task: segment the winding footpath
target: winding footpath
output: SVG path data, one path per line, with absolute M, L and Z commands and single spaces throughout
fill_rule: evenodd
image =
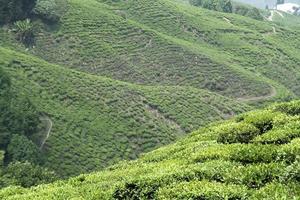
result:
M 49 137 L 50 137 L 53 124 L 50 118 L 46 116 L 42 116 L 44 117 L 40 117 L 41 122 L 42 121 L 46 121 L 47 125 L 46 124 L 47 129 L 47 133 L 45 138 L 43 139 L 41 144 L 40 146 L 40 150 L 42 150 L 45 144 Z
M 278 94 L 277 93 L 276 89 L 272 86 L 271 85 L 271 89 L 269 94 L 263 96 L 253 97 L 243 97 L 237 98 L 237 101 L 243 102 L 252 101 L 257 101 L 266 100 L 274 97 Z

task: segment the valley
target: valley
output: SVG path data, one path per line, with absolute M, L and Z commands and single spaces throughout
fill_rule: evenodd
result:
M 296 199 L 300 196 L 299 185 L 299 124 L 300 70 L 300 17 L 275 10 L 266 10 L 258 4 L 259 9 L 245 4 L 227 0 L 216 1 L 180 0 L 28 0 L 23 0 L 10 5 L 4 0 L 0 7 L 0 199 L 183 199 Z

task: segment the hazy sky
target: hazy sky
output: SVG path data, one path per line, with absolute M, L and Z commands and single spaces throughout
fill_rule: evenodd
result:
M 240 2 L 247 3 L 255 6 L 261 8 L 265 8 L 267 4 L 270 8 L 274 7 L 274 6 L 276 2 L 276 0 L 236 0 L 234 1 Z M 300 4 L 300 0 L 287 0 L 284 2 L 289 3 L 296 3 Z

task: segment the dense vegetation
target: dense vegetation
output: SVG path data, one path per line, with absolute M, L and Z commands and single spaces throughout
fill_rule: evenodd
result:
M 13 187 L 0 191 L 0 197 L 7 199 L 70 199 L 74 198 L 81 199 L 207 199 L 211 200 L 220 199 L 299 199 L 300 195 L 300 162 L 299 158 L 300 152 L 300 101 L 290 103 L 276 104 L 265 110 L 254 111 L 240 115 L 228 121 L 213 124 L 196 132 L 172 145 L 164 147 L 144 155 L 139 160 L 128 162 L 122 162 L 109 168 L 104 171 L 76 177 L 67 181 L 41 186 L 28 190 Z
M 0 0 L 0 24 L 3 24 L 17 21 L 18 20 L 23 20 L 29 17 L 33 8 L 34 8 L 36 0 Z
M 249 106 L 207 91 L 186 87 L 161 87 L 139 86 L 78 72 L 59 66 L 53 65 L 33 57 L 2 48 L 0 48 L 0 55 L 2 64 L 13 79 L 13 86 L 16 91 L 28 97 L 41 115 L 46 117 L 47 121 L 43 121 L 40 130 L 33 136 L 33 140 L 39 147 L 45 138 L 48 130 L 46 122 L 50 120 L 54 126 L 50 131 L 50 136 L 43 149 L 45 160 L 45 166 L 54 170 L 62 176 L 77 174 L 102 168 L 123 159 L 134 159 L 140 154 L 174 141 L 188 132 L 196 129 L 212 121 L 226 118 L 249 109 Z
M 216 12 L 166 0 L 159 0 L 154 2 L 146 0 L 116 2 L 88 0 L 84 2 L 76 0 L 71 0 L 66 8 L 65 14 L 61 19 L 60 25 L 50 32 L 47 27 L 37 35 L 35 48 L 28 50 L 32 53 L 50 62 L 64 65 L 82 71 L 133 83 L 152 85 L 176 85 L 207 89 L 214 92 L 231 97 L 236 97 L 247 100 L 254 97 L 269 96 L 275 99 L 287 99 L 299 94 L 298 84 L 298 69 L 299 55 L 298 51 L 299 35 L 297 31 L 278 26 L 269 22 L 263 22 L 231 14 Z M 277 91 L 275 96 L 273 88 Z
M 9 18 L 2 18 L 0 33 L 0 179 L 0 188 L 12 185 L 26 187 L 51 182 L 57 179 L 54 171 L 62 178 L 102 169 L 123 160 L 135 159 L 141 154 L 178 140 L 187 133 L 205 126 L 210 122 L 230 118 L 251 108 L 274 101 L 280 101 L 299 97 L 300 32 L 284 22 L 264 22 L 259 10 L 225 0 L 211 1 L 202 0 L 200 4 L 203 8 L 180 3 L 172 0 L 129 0 L 125 1 L 103 0 L 47 0 L 27 1 L 4 1 L 0 1 L 0 13 Z M 0 191 L 0 198 L 50 199 L 54 197 L 64 199 L 79 197 L 129 199 L 149 198 L 176 199 L 202 198 L 207 199 L 226 198 L 230 199 L 267 198 L 273 195 L 269 192 L 277 188 L 279 197 L 299 196 L 298 153 L 298 102 L 273 107 L 265 111 L 258 111 L 242 115 L 228 122 L 221 122 L 199 131 L 175 144 L 145 155 L 140 160 L 122 163 L 103 172 L 78 177 L 65 182 L 58 182 L 48 186 L 39 186 L 41 193 L 14 187 Z
M 207 9 L 218 11 L 230 13 L 232 13 L 232 5 L 231 0 L 190 0 L 191 5 L 200 6 Z
M 8 74 L 0 67 L 0 87 L 1 91 L 0 98 L 0 148 L 1 152 L 0 161 L 0 188 L 11 185 L 19 185 L 25 187 L 29 187 L 41 183 L 45 183 L 56 179 L 54 173 L 48 171 L 39 166 L 39 165 L 43 164 L 41 154 L 36 144 L 31 141 L 31 136 L 38 131 L 39 120 L 38 113 L 34 106 L 27 97 L 19 93 L 15 93 L 11 86 L 13 84 Z

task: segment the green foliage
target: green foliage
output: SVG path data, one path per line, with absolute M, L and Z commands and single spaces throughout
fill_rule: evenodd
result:
M 190 0 L 190 3 L 193 5 L 198 6 L 202 6 L 204 8 L 212 10 L 224 12 L 231 13 L 232 11 L 232 5 L 230 0 Z
M 289 181 L 300 182 L 300 161 L 299 157 L 297 157 L 295 162 L 288 166 L 286 168 L 281 178 L 284 179 L 282 180 L 286 182 Z
M 220 183 L 211 182 L 203 181 L 200 182 L 196 181 L 191 182 L 183 182 L 176 185 L 161 189 L 158 194 L 158 199 L 200 199 L 214 200 L 231 199 L 241 199 L 241 200 L 249 198 L 249 193 L 245 187 L 231 184 L 227 185 Z
M 219 127 L 216 131 L 219 133 L 218 140 L 218 142 L 225 143 L 247 143 L 255 137 L 260 134 L 260 131 L 253 125 L 245 123 L 238 123 L 232 122 L 234 123 L 229 123 Z
M 0 68 L 0 89 L 1 87 L 0 101 L 0 148 L 5 149 L 11 138 L 12 134 L 20 134 L 30 136 L 37 131 L 37 127 L 39 123 L 38 114 L 35 108 L 29 99 L 25 96 L 19 94 L 15 94 L 11 87 L 11 80 L 9 76 L 4 72 L 2 68 Z
M 245 114 L 247 115 L 241 116 L 237 119 L 253 125 L 260 130 L 260 133 L 264 133 L 269 130 L 273 128 L 273 121 L 276 115 L 277 117 L 278 113 L 274 113 L 267 110 L 263 111 L 257 112 L 252 112 Z
M 231 97 L 252 97 L 268 95 L 270 91 L 270 83 L 251 74 L 244 73 L 246 63 L 254 63 L 257 67 L 259 59 L 254 59 L 248 62 L 243 58 L 246 54 L 234 57 L 243 59 L 242 65 L 238 60 L 234 65 L 228 63 L 236 60 L 226 54 L 217 52 L 223 43 L 223 38 L 232 41 L 232 34 L 236 33 L 223 18 L 224 13 L 211 12 L 205 9 L 177 6 L 174 1 L 158 0 L 160 1 L 139 0 L 135 1 L 131 0 L 127 3 L 123 1 L 118 2 L 89 0 L 84 2 L 77 0 L 68 1 L 69 5 L 55 32 L 44 30 L 36 38 L 36 49 L 31 51 L 36 55 L 53 63 L 66 65 L 78 70 L 132 83 L 148 85 L 156 85 L 188 87 L 193 87 L 199 89 L 207 89 L 214 92 Z M 270 27 L 256 24 L 259 28 L 252 31 L 252 27 L 245 27 L 249 22 L 245 22 L 242 26 L 238 26 L 237 34 L 241 36 L 250 31 L 255 40 L 262 41 L 258 32 L 268 31 Z M 245 41 L 249 43 L 248 39 L 238 37 L 237 45 L 244 46 Z M 120 12 L 126 13 L 127 20 L 120 16 Z M 232 45 L 224 45 L 225 48 Z M 225 116 L 231 116 L 230 112 Z
M 225 182 L 238 184 L 245 185 L 250 188 L 261 188 L 267 183 L 274 181 L 278 181 L 281 175 L 284 171 L 284 165 L 276 163 L 270 163 L 268 164 L 259 164 L 244 166 L 238 166 L 232 169 L 229 173 L 225 174 L 224 180 Z
M 6 117 L 6 113 L 8 113 L 9 112 L 8 107 L 9 107 L 10 93 L 10 89 L 11 81 L 9 77 L 0 66 L 0 147 L 1 149 L 5 147 L 8 143 L 10 138 L 11 133 L 8 130 L 5 121 Z
M 26 187 L 30 187 L 35 186 L 40 184 L 49 183 L 54 181 L 58 178 L 54 172 L 48 170 L 37 165 L 32 164 L 28 162 L 13 162 L 8 165 L 5 169 L 3 173 L 3 177 L 2 177 L 5 181 L 6 186 L 10 186 L 12 185 Z
M 30 14 L 35 4 L 35 1 L 37 0 L 1 0 L 0 3 L 0 24 L 14 22 L 18 20 L 23 20 L 27 18 Z
M 33 11 L 35 14 L 50 22 L 58 22 L 60 18 L 59 12 L 59 8 L 56 2 L 56 0 L 37 0 L 36 5 Z
M 34 27 L 30 19 L 25 19 L 27 20 L 19 21 L 15 22 L 14 24 L 15 30 L 17 37 L 17 39 L 27 45 L 29 45 L 33 43 L 34 41 Z
M 0 151 L 0 169 L 3 165 L 4 161 L 4 154 L 5 152 L 4 151 Z
M 268 163 L 273 161 L 277 156 L 277 147 L 274 145 L 246 144 L 248 145 L 241 145 L 231 149 L 230 158 L 232 160 L 246 164 L 253 163 Z
M 272 106 L 271 107 L 272 110 L 281 112 L 285 113 L 289 115 L 299 115 L 300 113 L 300 102 L 298 101 L 291 101 L 293 102 L 286 103 L 282 103 L 276 104 Z
M 142 86 L 134 84 L 130 84 L 98 76 L 93 76 L 48 63 L 39 59 L 1 48 L 0 58 L 11 64 L 4 69 L 14 75 L 13 82 L 16 94 L 23 93 L 19 99 L 24 101 L 25 97 L 28 97 L 32 105 L 21 106 L 14 104 L 13 110 L 22 115 L 24 108 L 24 118 L 8 118 L 12 127 L 20 127 L 11 133 L 22 134 L 22 130 L 28 125 L 20 123 L 32 118 L 37 120 L 40 125 L 34 132 L 23 133 L 40 145 L 49 130 L 49 120 L 38 120 L 39 113 L 45 113 L 51 121 L 53 126 L 43 149 L 46 155 L 44 166 L 52 169 L 62 176 L 69 176 L 100 169 L 124 159 L 136 159 L 141 153 L 150 151 L 163 145 L 171 143 L 184 135 L 188 132 L 206 125 L 211 121 L 224 119 L 229 113 L 240 113 L 250 108 L 246 105 L 210 92 L 193 88 L 156 86 Z
M 39 150 L 35 144 L 24 136 L 22 135 L 13 135 L 7 148 L 7 151 L 8 157 L 11 162 L 19 161 L 23 162 L 28 161 L 35 164 L 39 164 L 41 162 L 41 158 Z
M 241 4 L 234 4 L 233 9 L 233 13 L 244 16 L 252 18 L 258 20 L 262 20 L 260 21 L 264 20 L 264 18 L 262 14 L 259 9 L 258 9 L 255 7 L 245 5 Z
M 295 129 L 285 128 L 287 129 L 272 130 L 256 138 L 255 138 L 254 142 L 256 142 L 268 144 L 282 144 L 290 142 L 291 140 L 295 138 L 300 137 L 300 131 L 299 129 Z
M 2 68 L 1 66 L 0 68 L 0 92 L 1 92 L 0 94 L 2 98 L 1 99 L 6 97 L 7 94 L 9 89 L 10 89 L 11 81 L 9 77 Z
M 295 199 L 299 198 L 300 192 L 300 187 L 299 183 L 290 183 L 284 184 L 276 182 L 274 182 L 267 185 L 267 186 L 261 189 L 254 194 L 252 198 L 255 200 L 267 199 L 274 200 L 283 199 L 281 200 L 288 199 Z
M 72 175 L 99 169 L 123 159 L 134 159 L 141 153 L 171 142 L 182 136 L 186 132 L 204 126 L 209 121 L 227 118 L 250 107 L 240 102 L 262 101 L 290 97 L 299 95 L 299 35 L 297 31 L 288 30 L 280 26 L 276 27 L 276 35 L 271 24 L 230 14 L 215 12 L 183 5 L 166 0 L 149 1 L 145 0 L 111 1 L 79 0 L 69 0 L 70 8 L 55 31 L 45 31 L 38 35 L 36 49 L 30 49 L 28 54 L 32 53 L 54 63 L 63 64 L 89 73 L 82 73 L 58 66 L 6 48 L 0 48 L 1 62 L 7 63 L 14 59 L 18 60 L 5 69 L 14 76 L 13 87 L 18 93 L 25 93 L 41 113 L 46 113 L 53 122 L 53 128 L 44 149 L 47 155 L 45 166 L 51 167 L 64 175 Z M 266 165 L 275 162 L 280 170 L 286 167 L 279 164 L 283 161 L 290 166 L 300 152 L 293 135 L 284 145 L 257 143 L 253 132 L 244 127 L 235 134 L 229 132 L 224 140 L 243 142 L 239 144 L 217 143 L 219 123 L 197 132 L 175 144 L 146 155 L 138 161 L 124 163 L 107 170 L 30 190 L 10 189 L 0 191 L 0 198 L 22 199 L 67 199 L 88 197 L 92 199 L 110 198 L 115 194 L 139 197 L 153 197 L 163 188 L 172 188 L 184 181 L 198 182 L 203 179 L 215 186 L 219 196 L 235 193 L 239 198 L 242 194 L 225 188 L 229 185 L 236 185 L 236 179 L 228 179 L 228 183 L 223 183 L 227 174 L 233 167 L 240 166 L 247 175 L 238 182 L 239 186 L 246 189 L 248 195 L 264 185 L 269 186 L 272 180 L 276 182 L 277 170 L 267 170 Z M 233 121 L 259 130 L 259 135 L 274 131 L 286 126 L 284 122 L 276 119 L 281 113 L 267 111 L 259 112 L 255 111 Z M 1 29 L 0 42 L 15 50 L 21 48 L 5 40 L 10 36 Z M 90 73 L 139 84 L 130 84 L 88 74 Z M 116 9 L 126 13 L 126 20 L 118 15 Z M 211 192 L 199 191 L 209 197 Z M 237 102 L 224 96 L 238 98 Z M 256 170 L 262 169 L 261 173 Z
M 278 157 L 282 160 L 286 161 L 287 163 L 291 163 L 295 162 L 296 158 L 300 155 L 300 139 L 298 138 L 296 138 L 289 143 L 284 145 L 279 149 L 278 153 Z
M 216 141 L 219 136 L 219 130 L 224 129 L 225 124 L 238 124 L 247 122 L 234 122 L 241 120 L 241 116 L 229 121 L 210 125 L 173 144 L 147 154 L 135 161 L 122 162 L 103 171 L 84 175 L 64 181 L 28 190 L 16 188 L 10 188 L 0 191 L 0 198 L 19 200 L 44 199 L 58 199 L 85 198 L 96 199 L 100 198 L 109 199 L 226 199 L 296 199 L 300 198 L 299 181 L 299 157 L 300 153 L 299 136 L 283 145 L 275 143 L 269 144 L 254 142 L 259 135 L 247 143 L 223 144 Z M 244 115 L 244 120 L 255 124 L 264 124 L 266 119 L 276 119 L 267 117 L 272 112 L 266 110 L 262 111 L 253 111 Z M 292 121 L 287 120 L 273 125 L 269 131 L 264 134 L 281 129 L 285 131 L 290 124 L 300 120 L 294 116 L 287 116 L 277 111 L 275 118 L 291 117 Z M 260 119 L 264 122 L 259 123 L 257 118 L 260 114 L 264 114 Z M 210 134 L 209 138 L 204 136 Z M 297 126 L 293 126 L 298 130 Z

